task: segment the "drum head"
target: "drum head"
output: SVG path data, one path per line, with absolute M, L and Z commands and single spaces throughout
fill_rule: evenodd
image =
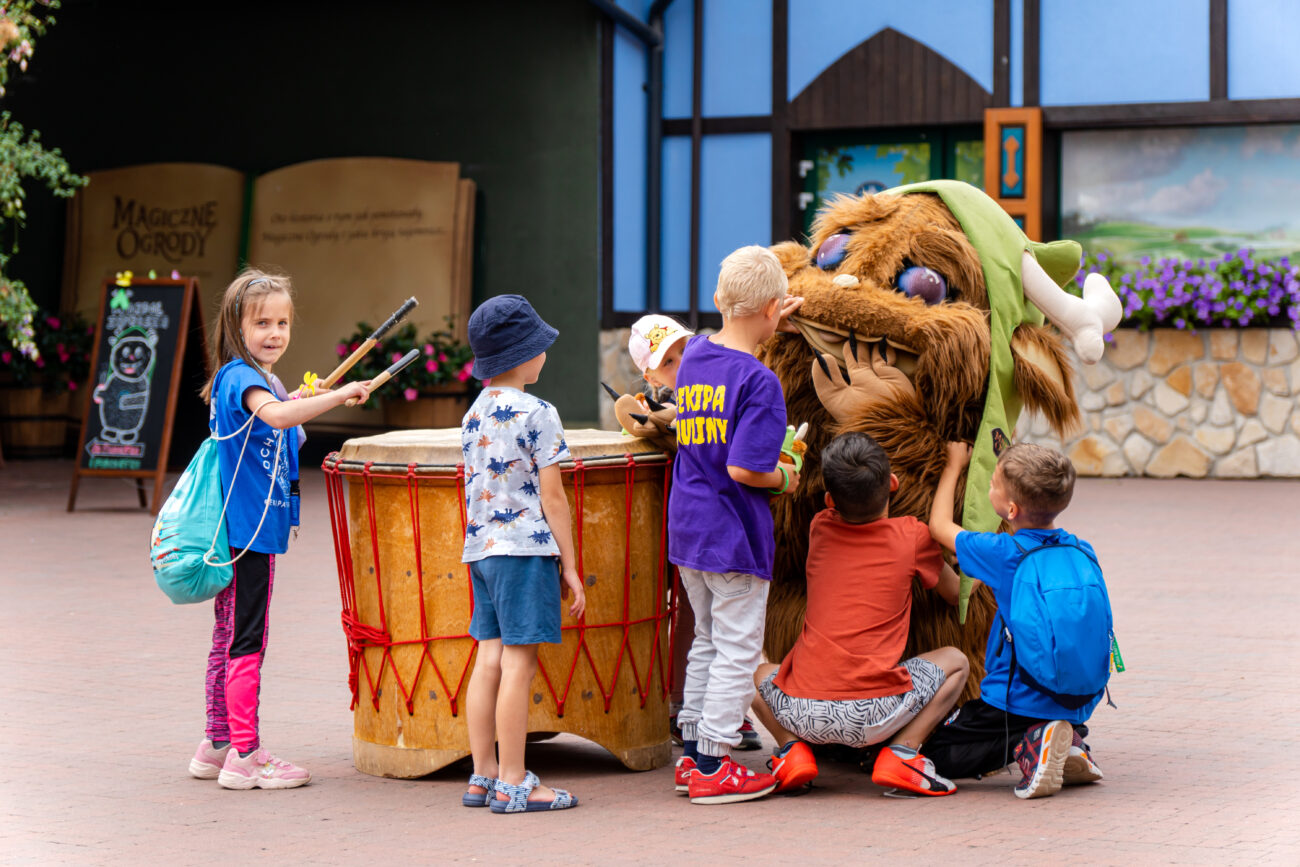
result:
M 422 466 L 453 468 L 463 460 L 460 429 L 451 428 L 432 430 L 399 430 L 374 436 L 351 439 L 344 443 L 339 453 L 341 462 L 387 464 L 404 467 L 412 463 Z M 628 454 L 651 455 L 662 453 L 653 443 L 641 438 L 625 436 L 621 433 L 590 429 L 569 429 L 564 432 L 572 457 L 588 460 L 600 457 L 616 457 Z

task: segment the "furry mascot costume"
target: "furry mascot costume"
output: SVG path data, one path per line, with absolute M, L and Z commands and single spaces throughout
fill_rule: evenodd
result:
M 1009 442 L 1022 407 L 1041 413 L 1062 433 L 1079 422 L 1070 366 L 1057 333 L 1044 325 L 1044 314 L 1073 342 L 1079 358 L 1091 364 L 1101 357 L 1103 334 L 1119 324 L 1120 301 L 1101 275 L 1089 276 L 1081 299 L 1061 290 L 1079 269 L 1080 249 L 1076 242 L 1032 243 L 1006 213 L 981 190 L 959 181 L 932 181 L 858 197 L 837 197 L 817 215 L 809 247 L 789 241 L 771 248 L 784 265 L 791 293 L 806 299 L 792 319 L 801 334 L 776 334 L 759 356 L 781 379 L 790 420 L 811 422 L 808 457 L 797 495 L 773 500 L 778 546 L 768 606 L 765 652 L 770 661 L 781 661 L 802 629 L 806 597 L 804 568 L 810 520 L 824 504 L 818 453 L 836 433 L 853 430 L 869 434 L 885 448 L 900 483 L 889 508 L 892 516 L 910 515 L 927 522 L 948 440 L 974 443 L 964 488 L 959 487 L 955 519 L 969 530 L 992 531 L 1000 524 L 986 496 L 998 451 Z M 982 585 L 965 606 L 970 584 L 964 580 L 961 616 L 934 593 L 915 587 L 906 657 L 947 644 L 963 649 L 972 663 L 963 701 L 978 694 L 984 648 L 995 608 L 991 593 Z

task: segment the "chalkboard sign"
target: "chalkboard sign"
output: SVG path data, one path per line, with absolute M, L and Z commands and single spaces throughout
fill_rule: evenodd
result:
M 159 509 L 184 367 L 206 366 L 206 352 L 197 281 L 191 278 L 140 280 L 127 278 L 104 281 L 90 379 L 85 390 L 86 403 L 80 435 L 77 465 L 69 494 L 68 511 L 73 510 L 81 476 L 154 478 L 153 513 Z M 138 483 L 141 503 L 144 507 L 143 485 Z

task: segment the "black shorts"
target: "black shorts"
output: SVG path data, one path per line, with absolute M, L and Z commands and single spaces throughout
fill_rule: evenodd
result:
M 920 751 L 933 762 L 938 773 L 949 778 L 971 778 L 999 770 L 1012 762 L 1014 751 L 1028 729 L 1043 720 L 1019 715 L 998 709 L 979 699 L 973 699 L 962 706 L 937 728 Z M 1073 727 L 1081 736 L 1088 736 L 1087 725 L 1079 724 Z

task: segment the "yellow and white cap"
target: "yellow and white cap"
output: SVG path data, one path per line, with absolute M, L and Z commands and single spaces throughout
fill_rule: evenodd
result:
M 678 340 L 693 336 L 694 333 L 672 318 L 661 314 L 649 314 L 642 317 L 633 324 L 628 346 L 629 352 L 637 368 L 644 372 L 658 368 L 667 350 Z

